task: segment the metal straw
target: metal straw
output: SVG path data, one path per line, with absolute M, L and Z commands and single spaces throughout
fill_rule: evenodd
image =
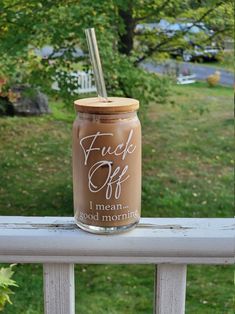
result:
M 96 39 L 95 30 L 94 28 L 87 28 L 89 29 L 85 29 L 85 31 L 89 52 L 90 58 L 94 74 L 95 81 L 97 90 L 98 96 L 103 101 L 108 101 L 105 83 L 104 80 L 101 62 L 100 59 L 98 47 Z

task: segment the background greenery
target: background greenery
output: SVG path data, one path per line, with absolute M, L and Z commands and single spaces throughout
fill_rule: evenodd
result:
M 209 89 L 203 82 L 188 86 L 175 86 L 167 103 L 151 103 L 148 114 L 149 121 L 143 127 L 143 191 L 142 216 L 161 217 L 231 217 L 233 213 L 233 137 L 233 121 L 232 88 L 218 87 Z M 0 210 L 2 215 L 42 215 L 73 216 L 71 165 L 71 129 L 74 113 L 64 108 L 62 103 L 51 101 L 53 114 L 49 116 L 22 118 L 17 117 L 1 119 L 0 130 L 0 164 L 2 180 L 0 182 Z M 77 313 L 87 314 L 152 313 L 154 266 L 140 265 L 76 265 L 76 301 Z M 231 266 L 189 266 L 188 271 L 186 313 L 193 314 L 233 314 L 233 278 Z M 42 269 L 40 265 L 22 265 L 18 264 L 15 268 L 14 278 L 19 286 L 12 297 L 13 305 L 8 305 L 3 313 L 39 314 L 43 312 Z
M 68 92 L 68 86 L 75 85 L 68 74 L 77 69 L 79 63 L 80 68 L 87 69 L 89 65 L 86 53 L 87 49 L 84 33 L 84 29 L 88 27 L 95 27 L 100 49 L 108 92 L 109 95 L 125 96 L 138 98 L 142 103 L 144 108 L 152 101 L 158 101 L 166 96 L 168 83 L 165 79 L 146 72 L 137 66 L 142 62 L 150 58 L 157 61 L 167 59 L 173 51 L 186 49 L 190 46 L 189 41 L 185 39 L 193 25 L 203 23 L 215 32 L 209 34 L 203 33 L 194 38 L 199 46 L 207 46 L 211 41 L 215 41 L 218 47 L 222 47 L 226 38 L 233 38 L 234 25 L 233 16 L 233 0 L 203 0 L 198 1 L 184 0 L 82 0 L 43 0 L 39 1 L 11 0 L 3 0 L 0 10 L 0 75 L 8 79 L 6 89 L 17 83 L 28 83 L 33 87 L 39 87 L 48 94 L 52 94 L 51 84 L 56 72 L 59 77 L 61 90 L 60 95 L 67 104 L 71 104 L 71 96 Z M 161 19 L 165 19 L 171 23 L 178 22 L 191 21 L 192 25 L 183 31 L 169 36 L 163 31 L 155 29 L 144 32 L 138 31 L 137 25 L 152 22 L 159 23 Z M 43 59 L 35 55 L 35 48 L 40 48 L 49 44 L 54 48 L 54 53 L 47 59 Z M 73 47 L 79 47 L 84 51 L 85 55 L 75 59 L 72 54 Z M 65 51 L 63 58 L 54 56 L 61 48 Z
M 149 121 L 143 125 L 143 216 L 196 217 L 229 217 L 233 214 L 232 167 L 232 89 L 221 87 L 209 89 L 204 84 L 196 84 L 192 87 L 173 87 L 170 95 L 171 80 L 146 72 L 139 66 L 142 61 L 165 61 L 176 49 L 187 49 L 189 43 L 185 38 L 191 27 L 170 37 L 159 30 L 150 30 L 142 34 L 135 27 L 139 24 L 157 22 L 163 19 L 173 23 L 177 21 L 190 21 L 194 24 L 203 23 L 215 32 L 197 37 L 197 43 L 205 47 L 213 40 L 221 48 L 225 40 L 233 38 L 233 1 L 207 0 L 194 1 L 188 0 L 63 0 L 1 0 L 0 5 L 0 80 L 6 80 L 5 91 L 18 84 L 27 84 L 48 94 L 53 114 L 49 116 L 0 118 L 0 215 L 72 215 L 71 144 L 71 124 L 74 117 L 70 106 L 75 97 L 67 91 L 75 84 L 70 79 L 70 73 L 75 70 L 87 70 L 89 66 L 84 31 L 86 27 L 95 27 L 103 64 L 108 94 L 138 98 L 141 103 L 141 117 Z M 77 311 L 81 313 L 152 313 L 153 266 L 93 266 L 81 265 L 76 267 Z M 207 267 L 194 266 L 188 268 L 187 313 L 232 313 L 232 276 L 230 267 L 215 266 Z M 12 299 L 14 304 L 6 307 L 4 313 L 38 314 L 43 312 L 42 303 L 42 270 L 40 265 L 16 265 L 14 277 L 19 285 Z M 36 48 L 40 48 L 47 44 L 54 48 L 54 53 L 45 60 L 34 53 Z M 227 68 L 233 67 L 233 56 L 221 54 L 221 65 Z M 55 74 L 59 75 L 60 92 L 56 94 L 51 88 Z M 85 54 L 75 59 L 72 54 L 74 47 L 80 47 Z M 63 57 L 54 57 L 62 48 L 64 52 Z

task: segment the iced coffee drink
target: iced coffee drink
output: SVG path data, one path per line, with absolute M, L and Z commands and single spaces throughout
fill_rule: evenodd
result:
M 75 220 L 78 226 L 85 230 L 96 233 L 112 233 L 125 231 L 135 226 L 138 222 L 140 218 L 141 202 L 141 128 L 137 113 L 139 105 L 138 101 L 134 99 L 124 98 L 110 97 L 108 102 L 102 102 L 97 98 L 88 98 L 75 101 L 75 106 L 77 113 L 77 118 L 74 123 L 73 128 L 73 184 Z

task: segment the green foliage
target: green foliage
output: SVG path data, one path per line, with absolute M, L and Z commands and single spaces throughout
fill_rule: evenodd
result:
M 107 84 L 107 88 L 109 95 L 125 97 L 135 98 L 139 100 L 141 105 L 140 110 L 142 116 L 144 116 L 146 112 L 146 109 L 150 102 L 163 102 L 166 98 L 169 93 L 169 89 L 171 85 L 170 79 L 166 77 L 157 75 L 154 73 L 148 73 L 143 69 L 138 67 L 134 67 L 130 61 L 130 57 L 125 57 L 122 55 L 118 55 L 112 59 L 112 55 L 110 53 L 108 60 L 112 60 L 107 62 L 107 58 L 104 58 L 104 67 L 106 75 L 105 76 Z
M 9 295 L 14 293 L 12 291 L 9 287 L 16 286 L 17 286 L 16 282 L 12 279 L 11 279 L 14 273 L 12 269 L 14 265 L 10 265 L 10 267 L 4 268 L 5 267 L 0 268 L 0 311 L 3 311 L 4 308 L 6 303 L 8 303 L 12 304 Z
M 220 66 L 223 68 L 232 72 L 234 72 L 235 65 L 234 58 L 234 52 L 233 50 L 229 50 L 227 51 L 223 51 L 225 52 L 221 53 L 220 58 Z
M 67 90 L 74 85 L 69 78 L 72 71 L 83 68 L 87 69 L 90 65 L 87 55 L 87 50 L 84 33 L 84 29 L 88 27 L 95 27 L 103 63 L 106 82 L 110 95 L 122 95 L 137 98 L 145 105 L 158 98 L 166 97 L 169 84 L 165 79 L 148 74 L 136 67 L 140 61 L 150 57 L 158 60 L 168 58 L 172 50 L 187 48 L 188 42 L 185 38 L 184 33 L 178 33 L 171 37 L 159 30 L 153 30 L 143 33 L 136 31 L 135 26 L 140 23 L 159 22 L 162 18 L 172 22 L 179 20 L 184 21 L 203 22 L 208 26 L 213 28 L 216 32 L 211 36 L 199 35 L 197 40 L 200 45 L 207 45 L 211 38 L 222 44 L 225 35 L 232 38 L 233 32 L 233 1 L 216 1 L 206 0 L 201 2 L 174 0 L 167 1 L 161 0 L 139 0 L 135 1 L 109 0 L 100 1 L 96 0 L 77 0 L 54 1 L 48 0 L 32 1 L 2 0 L 0 11 L 0 76 L 8 78 L 8 86 L 17 83 L 29 84 L 34 87 L 40 86 L 42 90 L 48 94 L 52 94 L 51 85 L 56 73 L 60 73 L 60 97 L 71 106 L 72 100 L 76 97 Z M 55 53 L 64 49 L 63 57 L 51 57 L 46 60 L 36 56 L 34 48 L 39 48 L 49 44 L 54 47 Z M 120 54 L 120 46 L 126 44 L 123 35 L 127 33 L 126 28 L 129 24 L 130 28 L 131 44 L 127 55 Z M 85 53 L 84 57 L 74 58 L 72 53 L 73 47 L 80 47 Z M 120 12 L 128 12 L 130 20 L 125 20 Z

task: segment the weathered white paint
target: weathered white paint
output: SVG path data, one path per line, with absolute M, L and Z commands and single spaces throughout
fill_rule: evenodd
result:
M 74 223 L 73 218 L 63 217 L 11 217 L 0 217 L 0 262 L 12 262 L 75 263 L 150 263 L 154 264 L 161 263 L 168 263 L 183 264 L 188 263 L 225 264 L 234 263 L 234 247 L 235 241 L 234 220 L 226 218 L 213 219 L 173 218 L 142 218 L 138 227 L 131 231 L 118 235 L 109 235 L 107 236 L 90 234 L 79 229 Z
M 186 283 L 186 273 L 187 269 L 186 265 L 171 265 L 164 264 L 156 266 L 158 267 L 156 273 L 158 278 L 155 278 L 155 314 L 184 314 L 185 310 L 185 305 Z
M 0 256 L 0 262 L 3 263 L 63 263 L 86 264 L 162 264 L 166 263 L 173 264 L 208 264 L 213 265 L 226 264 L 224 265 L 234 264 L 235 260 L 234 257 L 226 258 L 213 258 L 215 257 L 207 258 L 195 258 L 182 257 L 178 258 L 172 257 L 147 257 L 137 256 L 133 257 L 127 256 L 123 256 L 119 257 L 115 256 L 94 256 L 96 257 L 88 256 L 29 256 L 9 255 Z
M 190 75 L 186 75 L 188 76 L 181 75 L 180 74 L 177 78 L 177 84 L 182 85 L 195 83 L 196 81 L 196 75 L 194 74 Z
M 74 314 L 75 312 L 74 274 L 74 264 L 43 264 L 44 282 L 44 314 Z

